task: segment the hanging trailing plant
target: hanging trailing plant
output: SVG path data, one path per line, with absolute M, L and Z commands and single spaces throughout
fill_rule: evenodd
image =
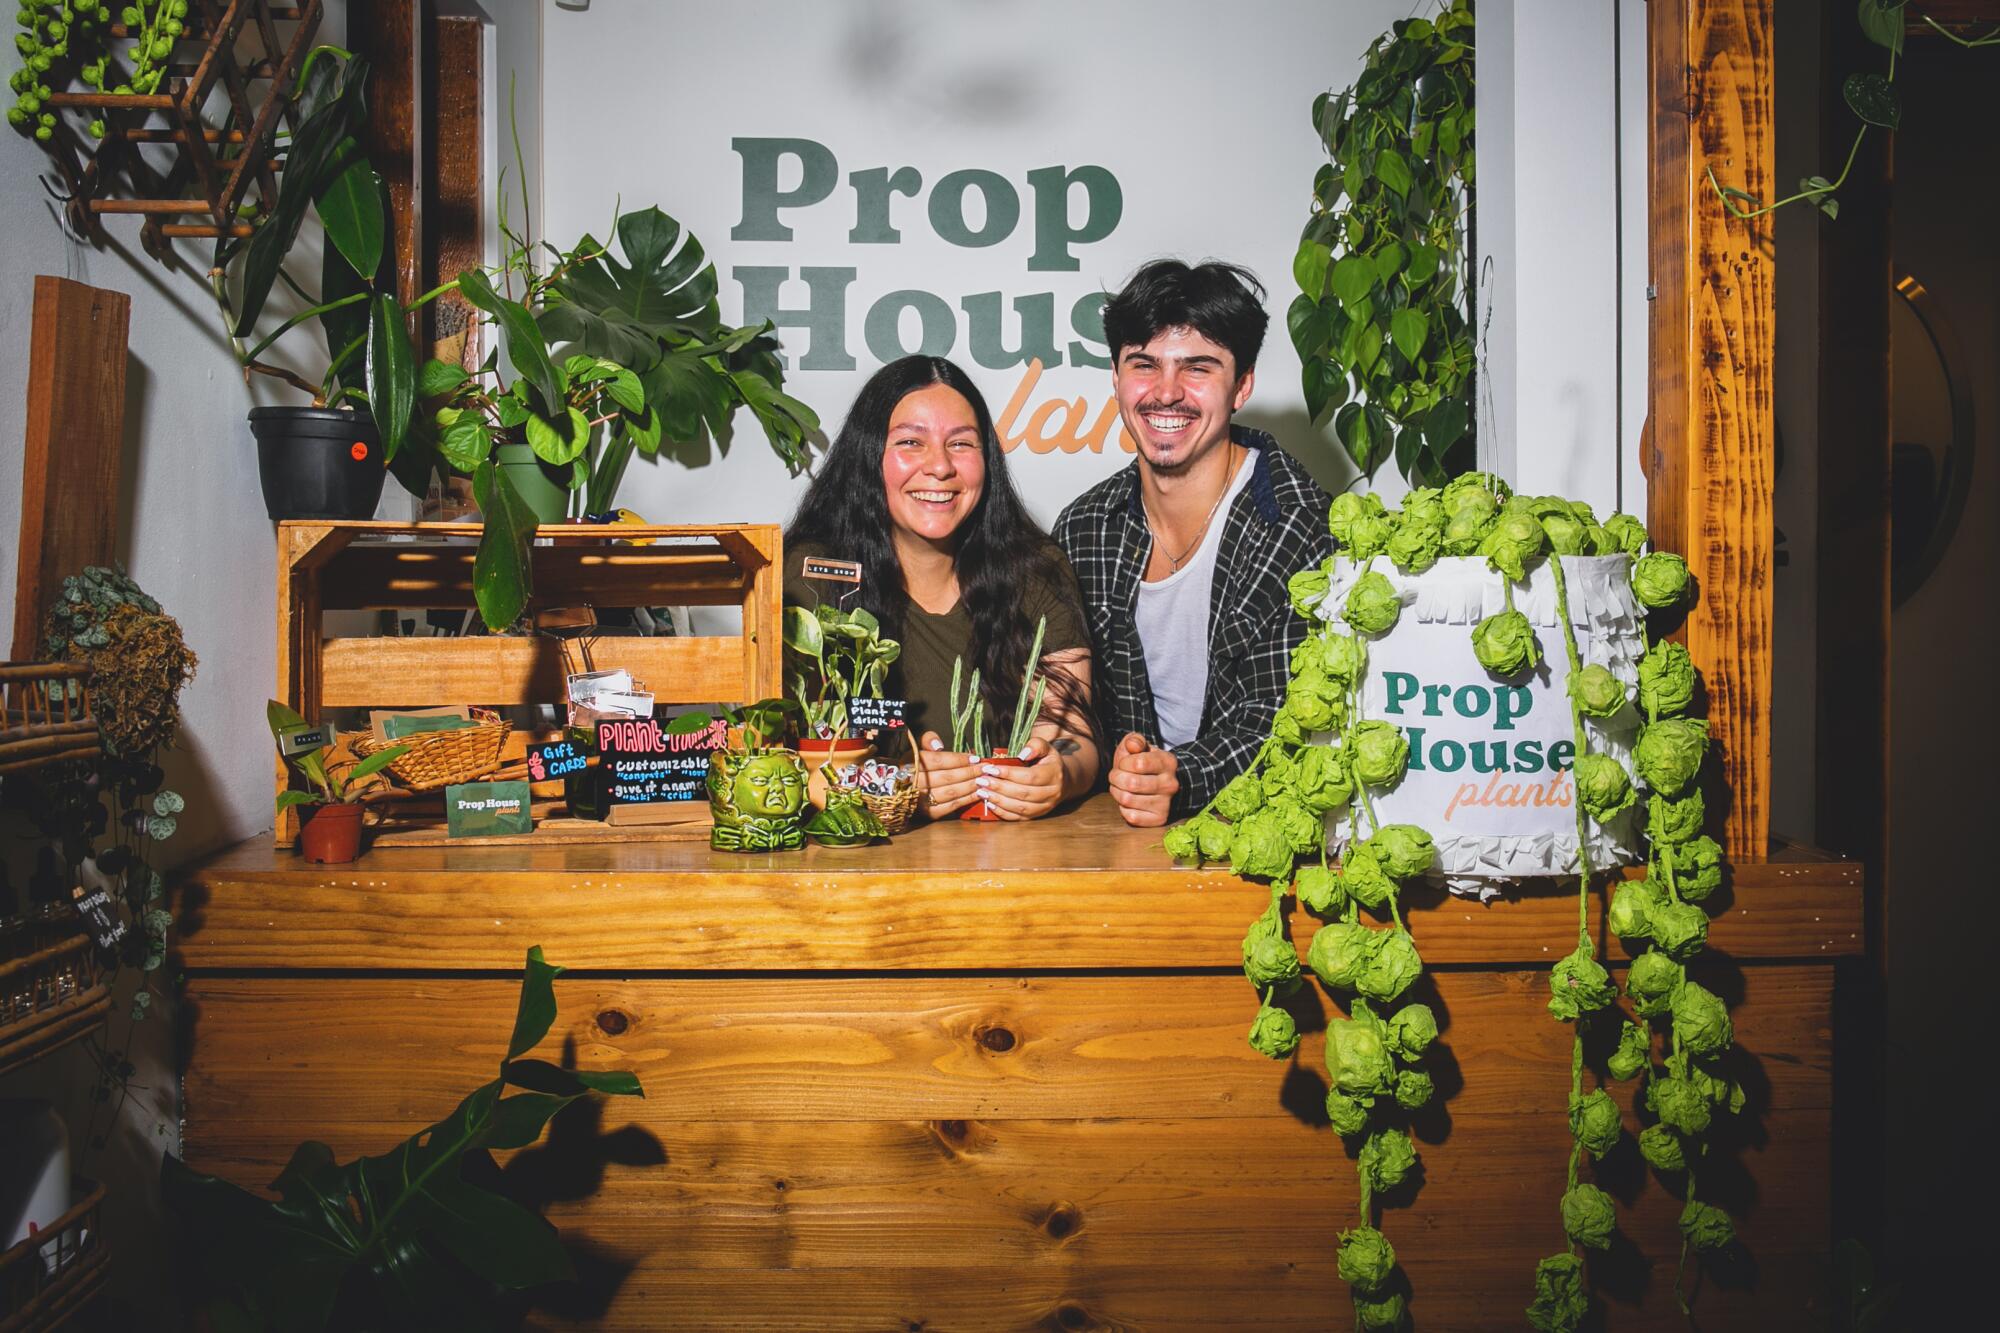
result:
M 1330 1021 L 1325 1041 L 1329 1122 L 1358 1146 L 1358 1226 L 1339 1235 L 1338 1272 L 1352 1285 L 1357 1328 L 1399 1328 L 1408 1312 L 1391 1242 L 1378 1228 L 1380 1197 L 1413 1177 L 1418 1164 L 1407 1121 L 1435 1092 L 1424 1058 L 1439 1034 L 1434 1014 L 1422 1003 L 1395 1004 L 1423 974 L 1420 954 L 1400 911 L 1404 887 L 1433 872 L 1439 858 L 1432 834 L 1412 824 L 1379 822 L 1372 795 L 1396 787 L 1410 763 L 1404 729 L 1362 711 L 1370 642 L 1395 630 L 1404 600 L 1377 560 L 1413 576 L 1447 557 L 1479 557 L 1502 578 L 1505 605 L 1470 628 L 1475 657 L 1501 680 L 1523 677 L 1549 655 L 1527 616 L 1513 606 L 1514 591 L 1545 560 L 1553 581 L 1568 682 L 1578 851 L 1578 929 L 1574 947 L 1550 969 L 1550 1013 L 1573 1028 L 1567 1117 L 1573 1139 L 1558 1213 L 1568 1248 L 1538 1264 L 1528 1322 L 1542 1331 L 1576 1330 L 1590 1311 L 1584 1250 L 1608 1248 L 1618 1222 L 1613 1198 L 1581 1175 L 1585 1154 L 1600 1160 L 1627 1134 L 1619 1106 L 1604 1086 L 1588 1087 L 1586 1049 L 1610 1051 L 1602 1070 L 1612 1081 L 1646 1077 L 1638 1147 L 1649 1163 L 1681 1183 L 1683 1249 L 1714 1250 L 1734 1239 L 1728 1215 L 1696 1195 L 1695 1178 L 1715 1119 L 1742 1109 L 1744 1094 L 1729 1072 L 1730 1018 L 1720 998 L 1687 977 L 1685 965 L 1707 938 L 1702 902 L 1721 882 L 1720 847 L 1701 833 L 1705 814 L 1696 782 L 1708 746 L 1705 725 L 1684 715 L 1696 696 L 1694 667 L 1679 644 L 1649 641 L 1631 683 L 1579 652 L 1561 556 L 1626 556 L 1636 604 L 1664 612 L 1686 602 L 1692 583 L 1679 556 L 1648 551 L 1640 521 L 1620 513 L 1601 523 L 1587 505 L 1558 498 L 1516 496 L 1497 478 L 1471 472 L 1440 489 L 1418 487 L 1392 512 L 1374 494 L 1338 496 L 1329 517 L 1342 554 L 1291 578 L 1292 605 L 1315 629 L 1294 653 L 1285 700 L 1255 761 L 1196 816 L 1167 831 L 1165 849 L 1179 861 L 1228 863 L 1235 873 L 1270 883 L 1271 900 L 1242 943 L 1245 974 L 1261 998 L 1248 1041 L 1271 1058 L 1289 1058 L 1300 1043 L 1295 1019 L 1278 1003 L 1304 983 L 1296 946 L 1286 937 L 1285 895 L 1321 920 L 1304 962 L 1329 990 L 1350 993 L 1347 1016 Z M 1588 898 L 1597 874 L 1590 835 L 1637 802 L 1646 789 L 1648 875 L 1620 884 L 1608 910 L 1612 932 L 1643 951 L 1625 981 L 1630 1017 L 1588 930 Z M 1631 707 L 1635 693 L 1642 718 L 1631 771 L 1605 747 L 1602 726 Z M 1329 857 L 1327 819 L 1345 839 L 1337 865 Z M 1354 573 L 1334 608 L 1337 561 Z M 1655 1026 L 1664 1031 L 1664 1058 L 1654 1067 Z
M 1469 0 L 1453 0 L 1435 19 L 1403 19 L 1369 47 L 1361 76 L 1348 90 L 1315 98 L 1312 121 L 1329 157 L 1314 178 L 1312 210 L 1293 263 L 1299 291 L 1288 312 L 1289 333 L 1301 360 L 1305 401 L 1315 424 L 1330 423 L 1355 466 L 1369 477 L 1393 451 L 1398 469 L 1414 482 L 1438 484 L 1471 466 L 1474 336 L 1464 308 L 1469 277 L 1467 227 L 1474 170 L 1473 19 Z
M 113 33 L 113 9 L 94 0 L 20 0 L 15 41 L 22 63 L 9 80 L 17 100 L 7 113 L 10 124 L 44 144 L 54 137 L 56 117 L 49 105 L 52 81 L 67 86 L 73 78 L 99 94 L 153 94 L 166 71 L 174 46 L 184 32 L 189 0 L 140 0 L 119 7 L 116 20 L 124 32 Z M 88 122 L 89 134 L 102 139 L 108 127 L 101 116 Z

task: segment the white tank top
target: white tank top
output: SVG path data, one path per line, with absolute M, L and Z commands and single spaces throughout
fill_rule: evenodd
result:
M 1170 747 L 1189 743 L 1199 732 L 1205 700 L 1212 587 L 1219 550 L 1229 511 L 1251 477 L 1257 459 L 1253 450 L 1242 459 L 1195 554 L 1179 570 L 1156 582 L 1140 582 L 1134 617 L 1153 694 L 1163 744 Z

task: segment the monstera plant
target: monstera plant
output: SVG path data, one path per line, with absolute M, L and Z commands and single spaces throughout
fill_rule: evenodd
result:
M 162 1197 L 198 1256 L 195 1285 L 211 1328 L 303 1332 L 322 1329 L 455 1329 L 493 1326 L 502 1294 L 572 1278 L 572 1266 L 553 1226 L 520 1204 L 475 1182 L 491 1151 L 524 1148 L 536 1142 L 556 1113 L 588 1094 L 644 1095 L 630 1072 L 585 1072 L 523 1057 L 547 1035 L 557 1014 L 552 982 L 565 969 L 547 963 L 539 947 L 529 949 L 513 1032 L 496 1078 L 470 1093 L 452 1113 L 384 1154 L 340 1164 L 326 1143 L 304 1142 L 272 1184 L 275 1202 L 190 1168 L 170 1154 L 162 1160 Z
M 717 277 L 698 240 L 657 207 L 616 219 L 617 254 L 588 234 L 541 270 L 532 264 L 533 247 L 516 239 L 497 274 L 476 270 L 459 275 L 458 288 L 495 330 L 507 364 L 492 354 L 475 374 L 435 360 L 422 368 L 417 391 L 434 405 L 438 452 L 447 466 L 470 475 L 487 525 L 475 568 L 475 596 L 488 627 L 504 631 L 521 615 L 531 594 L 530 540 L 536 523 L 580 519 L 609 511 L 632 457 L 706 445 L 727 449 L 736 410 L 748 406 L 777 454 L 794 473 L 804 467 L 808 439 L 819 427 L 813 410 L 783 392 L 783 368 L 769 323 L 743 328 L 726 326 L 717 312 Z

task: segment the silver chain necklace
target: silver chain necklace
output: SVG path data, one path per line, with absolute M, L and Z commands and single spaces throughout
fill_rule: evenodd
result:
M 1178 556 L 1163 550 L 1170 563 L 1170 572 L 1177 572 L 1203 541 L 1223 500 L 1227 497 L 1236 469 L 1240 464 L 1235 458 L 1235 441 L 1229 441 L 1226 446 L 1232 463 L 1225 475 L 1224 484 L 1193 541 Z M 1142 500 L 1142 509 L 1146 514 L 1149 526 L 1157 543 L 1159 539 L 1159 525 Z

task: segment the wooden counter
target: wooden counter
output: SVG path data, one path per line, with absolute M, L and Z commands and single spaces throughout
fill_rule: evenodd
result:
M 1294 1062 L 1268 1062 L 1243 1042 L 1257 1000 L 1235 963 L 1265 891 L 1221 872 L 1180 869 L 1101 801 L 1029 827 L 948 823 L 874 849 L 728 857 L 694 843 L 382 850 L 349 867 L 311 867 L 260 839 L 196 871 L 181 920 L 194 1038 L 184 1089 L 188 1161 L 254 1186 L 269 1180 L 300 1139 L 324 1139 L 343 1157 L 382 1150 L 446 1111 L 499 1060 L 527 946 L 566 966 L 548 1057 L 639 1073 L 647 1099 L 610 1101 L 511 1162 L 510 1172 L 564 1230 L 586 1282 L 572 1301 L 534 1326 L 647 1330 L 1324 1329 L 1352 1326 L 1346 1287 L 1333 1271 L 1337 1230 L 1354 1223 L 1355 1171 L 1323 1115 L 1323 994 L 1313 985 L 1291 1005 L 1309 1032 Z M 1559 1248 L 1569 1030 L 1546 1016 L 1544 968 L 1573 942 L 1575 897 L 1555 888 L 1486 906 L 1428 894 L 1406 912 L 1431 974 L 1419 989 L 1444 1024 L 1437 1103 L 1417 1121 L 1426 1181 L 1383 1220 L 1413 1285 L 1420 1329 L 1520 1327 L 1536 1259 Z M 1702 1286 L 1697 1307 L 1704 1329 L 1802 1322 L 1828 1248 L 1833 960 L 1860 952 L 1861 878 L 1854 865 L 1796 856 L 1735 868 L 1695 974 L 1731 1002 L 1754 1101 L 1746 1125 L 1706 1174 L 1737 1214 L 1753 1267 Z M 1597 1175 L 1624 1203 L 1625 1244 L 1594 1266 L 1611 1328 L 1680 1327 L 1672 1293 L 1678 1206 L 1625 1145 Z M 1316 923 L 1293 920 L 1302 948 Z

